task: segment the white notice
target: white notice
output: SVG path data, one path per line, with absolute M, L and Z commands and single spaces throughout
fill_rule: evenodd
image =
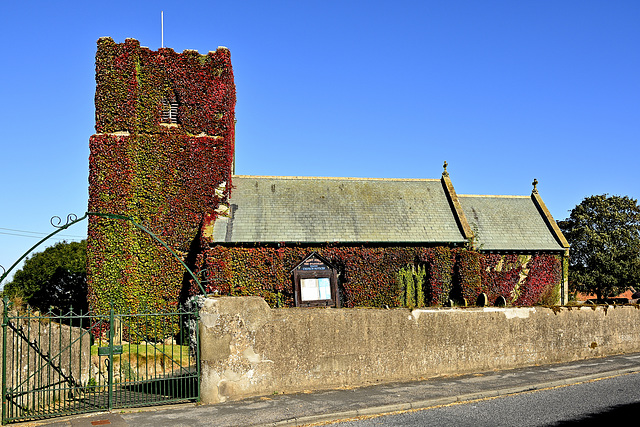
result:
M 330 279 L 328 278 L 319 278 L 318 280 L 319 292 L 319 299 L 324 300 L 332 299 L 331 298 L 330 283 Z
M 301 293 L 301 297 L 302 301 L 312 301 L 320 299 L 319 296 L 319 292 L 318 279 L 301 279 L 300 281 Z

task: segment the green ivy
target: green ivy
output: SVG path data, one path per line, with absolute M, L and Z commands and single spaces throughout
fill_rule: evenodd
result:
M 215 210 L 230 193 L 234 145 L 235 88 L 229 51 L 223 48 L 204 56 L 192 51 L 178 53 L 166 48 L 154 51 L 141 47 L 136 40 L 128 39 L 123 43 L 115 43 L 111 38 L 100 38 L 96 55 L 96 134 L 90 138 L 89 211 L 130 216 L 156 234 L 189 264 L 193 265 L 196 257 L 208 243 L 200 238 L 203 230 L 215 220 Z M 89 221 L 88 240 L 88 282 L 90 307 L 103 313 L 113 304 L 118 311 L 174 311 L 188 284 L 183 267 L 166 249 L 128 222 L 92 216 Z M 163 100 L 174 95 L 179 103 L 178 126 L 161 125 Z M 227 184 L 220 194 L 213 191 L 223 183 Z
M 426 248 L 422 247 L 317 246 L 311 247 L 281 245 L 277 247 L 256 245 L 252 247 L 229 247 L 221 245 L 212 246 L 199 259 L 199 264 L 207 271 L 207 291 L 219 295 L 260 295 L 272 306 L 294 306 L 294 294 L 291 270 L 310 253 L 315 251 L 338 268 L 342 305 L 346 307 L 364 307 L 403 306 L 413 308 L 428 305 L 445 305 L 451 299 L 460 304 L 463 298 L 472 304 L 482 291 L 490 296 L 492 302 L 502 295 L 512 304 L 531 305 L 544 302 L 552 297 L 548 292 L 559 287 L 560 256 L 540 254 L 527 256 L 489 254 L 445 247 Z M 534 261 L 522 286 L 521 297 L 515 300 L 510 293 L 521 279 L 522 262 L 529 263 L 530 258 Z

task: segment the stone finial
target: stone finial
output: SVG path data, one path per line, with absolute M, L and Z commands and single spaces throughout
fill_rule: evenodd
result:
M 534 178 L 534 181 L 532 182 L 533 188 L 532 193 L 536 194 L 538 193 L 537 186 L 538 182 L 537 179 Z
M 448 177 L 449 175 L 448 171 L 447 170 L 448 163 L 445 160 L 443 166 L 444 170 L 442 174 L 443 177 Z

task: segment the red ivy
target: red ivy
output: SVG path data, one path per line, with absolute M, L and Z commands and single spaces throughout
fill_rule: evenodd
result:
M 428 305 L 443 305 L 457 292 L 473 304 L 481 292 L 486 292 L 493 302 L 501 294 L 509 301 L 512 293 L 518 284 L 523 267 L 516 255 L 485 254 L 466 250 L 455 250 L 445 247 L 426 248 L 414 247 L 312 247 L 284 246 L 277 248 L 264 246 L 248 247 L 212 246 L 200 257 L 199 264 L 207 269 L 207 291 L 218 295 L 260 295 L 274 307 L 277 300 L 286 306 L 293 306 L 293 284 L 291 270 L 310 253 L 315 251 L 337 267 L 340 273 L 340 289 L 343 307 L 367 306 L 374 307 L 401 305 L 401 290 L 398 285 L 396 276 L 399 270 L 413 264 L 421 264 L 427 266 L 427 278 L 424 291 Z M 558 255 L 535 255 L 530 266 L 529 275 L 520 292 L 519 306 L 539 303 L 547 291 L 559 283 L 559 276 L 547 274 L 548 268 L 554 269 L 561 263 Z
M 215 220 L 215 209 L 229 196 L 234 148 L 234 128 L 235 88 L 229 50 L 222 48 L 203 56 L 192 50 L 179 53 L 167 48 L 154 51 L 141 47 L 136 40 L 129 39 L 119 44 L 108 38 L 98 40 L 96 59 L 96 133 L 90 139 L 89 211 L 127 215 L 151 229 L 187 262 L 193 262 L 190 254 L 197 254 L 207 239 L 197 239 L 200 229 Z M 183 286 L 184 268 L 167 250 L 129 223 L 91 216 L 88 233 L 88 279 L 90 304 L 96 310 L 105 311 L 112 302 L 120 310 L 165 310 L 175 307 Z M 178 126 L 168 126 L 160 124 L 164 99 L 172 97 L 178 101 Z M 219 195 L 214 191 L 224 182 L 227 188 Z
M 529 272 L 523 284 L 519 297 L 516 302 L 517 305 L 532 305 L 538 303 L 544 303 L 551 302 L 556 298 L 552 291 L 556 288 L 554 285 L 559 283 L 562 279 L 562 267 L 560 257 L 548 254 L 539 254 L 532 257 L 528 265 Z M 544 301 L 548 299 L 551 301 Z

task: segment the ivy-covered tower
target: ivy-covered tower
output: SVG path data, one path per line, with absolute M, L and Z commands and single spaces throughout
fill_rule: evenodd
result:
M 204 243 L 203 230 L 210 229 L 220 202 L 225 200 L 230 191 L 234 148 L 235 88 L 229 50 L 223 47 L 204 55 L 192 50 L 177 53 L 166 47 L 153 52 L 132 38 L 117 44 L 110 38 L 100 38 L 97 43 L 95 108 L 96 132 L 90 139 L 89 211 L 130 216 L 157 235 L 189 265 L 193 265 Z M 112 302 L 116 309 L 136 311 L 173 309 L 187 292 L 190 284 L 182 265 L 163 247 L 128 221 L 90 215 L 88 233 L 88 266 L 89 304 L 95 311 L 106 311 Z

